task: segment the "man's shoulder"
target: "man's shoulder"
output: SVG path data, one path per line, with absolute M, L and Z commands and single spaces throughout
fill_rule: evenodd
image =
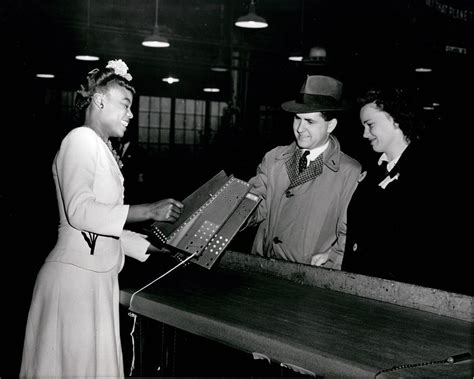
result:
M 285 145 L 277 146 L 269 150 L 265 153 L 265 157 L 268 158 L 279 159 L 283 158 L 289 154 L 292 154 L 294 150 L 294 144 L 289 144 L 291 145 Z
M 340 156 L 340 163 L 341 167 L 346 167 L 360 171 L 362 167 L 361 163 L 352 157 L 341 151 Z

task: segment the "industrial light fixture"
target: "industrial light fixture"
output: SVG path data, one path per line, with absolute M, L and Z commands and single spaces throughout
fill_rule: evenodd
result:
M 303 59 L 303 55 L 301 51 L 298 50 L 294 52 L 287 58 L 291 61 L 301 62 Z
M 225 63 L 223 55 L 223 51 L 222 44 L 223 46 L 223 41 L 224 13 L 224 4 L 221 4 L 220 15 L 220 41 L 219 52 L 216 60 L 212 66 L 211 65 L 211 70 L 217 72 L 224 72 L 228 71 L 227 65 Z
M 85 53 L 87 54 L 79 54 L 75 56 L 75 59 L 83 61 L 98 61 L 100 57 L 90 54 Z M 88 0 L 87 17 L 87 25 L 86 46 L 86 51 L 89 47 L 89 43 L 90 25 L 90 16 L 91 0 Z
M 432 72 L 432 69 L 427 67 L 418 67 L 414 69 L 416 70 L 414 71 L 419 72 L 425 73 L 428 72 Z
M 180 81 L 179 79 L 174 77 L 171 75 L 167 76 L 169 77 L 163 78 L 162 77 L 162 81 L 167 82 L 169 84 L 171 84 L 176 83 Z
M 255 29 L 268 27 L 268 24 L 265 19 L 257 15 L 255 9 L 255 1 L 251 0 L 249 7 L 249 13 L 243 16 L 239 17 L 235 24 L 236 26 L 244 28 L 251 28 Z
M 153 33 L 145 38 L 142 42 L 142 45 L 148 47 L 159 48 L 164 47 L 168 47 L 171 45 L 170 44 L 167 39 L 159 34 L 158 19 L 158 1 L 160 0 L 156 0 L 155 7 L 155 23 Z
M 310 49 L 308 57 L 303 59 L 303 63 L 306 65 L 313 66 L 322 66 L 326 65 L 327 61 L 327 52 L 325 47 L 323 46 L 314 46 Z
M 75 59 L 83 61 L 98 61 L 100 57 L 92 55 L 87 55 L 87 54 L 85 55 L 77 55 L 76 54 Z
M 204 79 L 203 88 L 202 87 L 203 92 L 210 93 L 219 93 L 220 91 L 220 87 L 219 83 L 220 75 L 216 74 L 213 72 L 208 72 L 207 75 L 206 79 Z
M 55 75 L 53 74 L 43 73 L 39 73 L 35 75 L 37 76 L 36 77 L 40 78 L 49 79 L 55 78 Z
M 301 26 L 300 35 L 300 43 L 298 49 L 294 50 L 290 55 L 288 58 L 291 61 L 299 62 L 303 61 L 303 46 L 304 26 L 304 0 L 301 0 L 302 5 L 301 6 L 301 13 L 300 28 Z
M 213 65 L 212 64 L 211 70 L 217 72 L 226 72 L 229 70 L 224 62 L 222 55 L 222 53 L 220 52 L 216 61 Z

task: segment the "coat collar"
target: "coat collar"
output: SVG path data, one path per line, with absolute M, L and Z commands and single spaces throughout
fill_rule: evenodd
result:
M 338 172 L 340 165 L 340 155 L 341 151 L 340 149 L 340 145 L 336 137 L 330 134 L 329 139 L 329 144 L 328 148 L 324 151 L 323 156 L 323 162 L 327 167 L 333 171 Z M 294 142 L 284 148 L 284 151 L 275 158 L 278 160 L 284 160 L 285 163 L 292 159 L 295 153 L 295 150 L 298 149 L 296 142 Z

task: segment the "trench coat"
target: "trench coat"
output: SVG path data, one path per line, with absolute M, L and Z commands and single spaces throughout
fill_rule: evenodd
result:
M 55 246 L 46 258 L 37 276 L 27 320 L 20 377 L 124 377 L 119 324 L 119 298 L 118 275 L 123 266 L 125 254 L 142 261 L 146 260 L 149 243 L 144 236 L 124 229 L 129 206 L 123 204 L 124 191 L 122 174 L 109 148 L 93 130 L 87 127 L 79 127 L 71 131 L 63 140 L 53 163 L 53 173 L 59 209 L 58 239 Z M 92 251 L 90 241 L 95 238 L 95 246 Z
M 323 169 L 320 175 L 290 189 L 289 161 L 294 158 L 297 147 L 295 142 L 287 146 L 279 146 L 266 153 L 258 167 L 256 175 L 248 181 L 252 186 L 251 191 L 263 199 L 250 220 L 249 225 L 259 224 L 251 253 L 310 265 L 313 256 L 324 253 L 329 253 L 329 258 L 324 267 L 340 269 L 344 251 L 346 228 L 346 211 L 361 171 L 361 164 L 342 152 L 338 140 L 331 134 L 328 147 L 323 154 Z

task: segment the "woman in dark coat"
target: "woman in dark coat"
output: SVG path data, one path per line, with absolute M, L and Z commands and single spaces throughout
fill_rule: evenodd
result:
M 357 188 L 348 207 L 347 239 L 342 269 L 348 271 L 430 287 L 454 290 L 459 286 L 449 277 L 449 268 L 456 268 L 456 237 L 451 231 L 451 213 L 445 205 L 449 201 L 439 182 L 444 179 L 435 172 L 440 165 L 434 158 L 439 155 L 433 152 L 443 152 L 443 146 L 429 146 L 423 136 L 424 126 L 416 112 L 416 108 L 405 90 L 393 89 L 385 90 L 370 90 L 361 100 L 360 118 L 364 129 L 363 137 L 369 140 L 373 150 L 380 154 L 378 161 L 365 166 Z

